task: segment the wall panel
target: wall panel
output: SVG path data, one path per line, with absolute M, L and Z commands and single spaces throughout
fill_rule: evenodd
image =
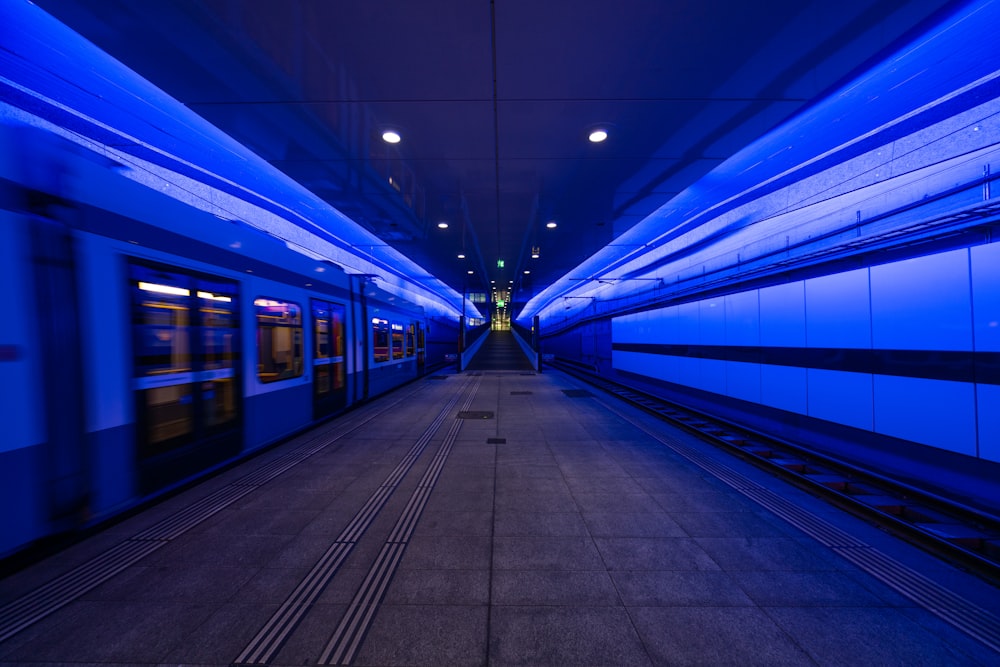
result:
M 675 337 L 670 340 L 670 342 L 681 343 L 699 343 L 699 313 L 700 307 L 698 302 L 684 303 L 677 307 L 676 328 L 676 332 Z
M 652 376 L 649 368 L 643 363 L 643 358 L 650 356 L 634 352 L 616 350 L 612 352 L 612 364 L 615 369 L 626 372 L 638 373 L 644 375 Z
M 756 346 L 760 344 L 760 310 L 757 289 L 725 296 L 725 345 Z
M 753 363 L 729 362 L 726 366 L 726 393 L 731 397 L 756 403 L 761 403 L 761 365 Z
M 972 305 L 973 309 L 975 350 L 981 352 L 1000 352 L 1000 242 L 971 248 Z
M 676 357 L 675 375 L 667 380 L 688 386 L 699 388 L 702 386 L 700 363 L 700 359 L 688 357 Z
M 650 344 L 639 351 L 615 351 L 614 367 L 689 387 L 951 451 L 1000 461 L 1000 385 L 994 384 L 996 358 L 967 355 L 1000 353 L 1000 244 L 962 249 L 725 295 L 615 318 L 613 344 Z M 973 360 L 978 364 L 978 375 L 973 375 Z
M 815 369 L 808 369 L 807 377 L 808 387 L 808 416 L 840 423 L 862 429 L 873 430 L 873 404 L 872 375 L 865 374 Z
M 876 432 L 972 456 L 976 456 L 976 418 L 972 384 L 891 376 L 874 375 L 874 424 Z
M 1000 462 L 1000 385 L 980 385 L 976 385 L 978 422 L 978 453 L 980 457 L 993 461 Z
M 719 394 L 725 395 L 727 390 L 726 379 L 727 366 L 729 362 L 713 359 L 700 359 L 698 366 L 698 381 L 697 388 Z
M 637 323 L 645 313 L 638 313 L 619 317 L 612 319 L 612 340 L 619 342 L 635 342 L 636 338 L 634 332 L 638 327 Z
M 872 342 L 876 349 L 938 350 L 972 350 L 972 331 L 970 285 L 968 250 L 963 249 L 871 267 Z
M 652 333 L 651 338 L 646 342 L 657 343 L 676 343 L 681 342 L 680 317 L 679 309 L 675 306 L 654 311 L 658 317 L 650 322 L 650 329 Z
M 774 365 L 761 365 L 761 403 L 776 408 L 800 414 L 808 414 L 807 369 Z
M 869 348 L 871 344 L 871 326 L 868 269 L 861 269 L 812 279 L 805 281 L 806 342 L 809 347 L 850 348 Z
M 724 297 L 699 301 L 699 335 L 696 341 L 703 345 L 726 345 L 726 310 Z
M 766 346 L 804 347 L 806 343 L 805 284 L 801 281 L 769 287 L 759 290 L 760 326 L 760 344 Z

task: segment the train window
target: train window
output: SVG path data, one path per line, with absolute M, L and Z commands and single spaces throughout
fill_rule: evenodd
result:
M 333 389 L 338 390 L 346 388 L 346 351 L 345 328 L 346 310 L 344 306 L 333 304 L 331 308 L 331 333 L 333 348 L 333 355 L 331 361 L 334 368 L 333 381 Z
M 303 334 L 301 308 L 298 304 L 269 298 L 258 298 L 254 302 L 257 318 L 258 376 L 261 382 L 273 382 L 303 376 Z
M 331 340 L 330 317 L 329 305 L 323 302 L 314 300 L 313 305 L 314 327 L 314 360 L 325 360 L 330 358 L 331 354 Z
M 374 361 L 377 363 L 389 361 L 389 324 L 387 320 L 376 318 L 372 319 L 373 347 Z
M 200 385 L 203 425 L 207 428 L 221 427 L 237 419 L 238 388 L 235 378 L 235 370 L 239 363 L 239 317 L 236 307 L 235 285 L 222 282 L 199 280 L 195 293 L 201 334 L 201 344 L 197 361 L 202 372 Z
M 136 333 L 136 359 L 139 375 L 147 376 L 191 371 L 190 311 L 191 293 L 188 276 L 159 271 L 153 282 L 149 280 L 137 280 L 133 281 L 134 293 L 133 326 Z
M 345 306 L 314 299 L 312 303 L 314 326 L 314 363 L 316 391 L 322 397 L 332 391 L 343 389 L 346 385 L 345 344 Z
M 191 350 L 191 282 L 189 276 L 167 271 L 154 271 L 146 267 L 132 266 L 132 274 L 135 381 L 146 456 L 184 444 L 192 437 L 195 429 L 193 360 Z
M 402 359 L 404 355 L 403 342 L 404 336 L 403 329 L 403 325 L 392 323 L 391 327 L 392 331 L 392 358 L 397 360 Z
M 202 357 L 203 369 L 232 368 L 235 355 L 236 333 L 239 324 L 232 291 L 219 284 L 205 284 L 205 280 L 196 291 L 197 302 L 202 332 Z
M 141 445 L 140 456 L 144 458 L 189 443 L 198 436 L 233 428 L 238 418 L 238 389 L 236 378 L 239 356 L 239 324 L 236 283 L 219 278 L 187 273 L 170 268 L 134 263 L 129 266 L 132 297 L 132 321 L 134 352 L 134 379 Z
M 411 357 L 415 355 L 415 324 L 411 322 L 407 327 L 406 334 L 406 356 Z

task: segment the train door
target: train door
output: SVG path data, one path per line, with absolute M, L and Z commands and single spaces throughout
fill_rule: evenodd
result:
M 414 326 L 416 327 L 416 343 L 417 373 L 418 376 L 422 376 L 425 372 L 425 333 L 421 322 L 416 322 Z
M 312 307 L 314 340 L 313 397 L 313 415 L 315 420 L 345 409 L 347 396 L 345 322 L 346 311 L 345 306 L 320 300 L 312 299 Z
M 80 321 L 76 291 L 76 276 L 73 239 L 68 228 L 58 221 L 35 218 L 31 225 L 32 258 L 39 318 L 38 341 L 40 349 L 44 351 L 39 371 L 42 377 L 46 439 L 42 452 L 46 486 L 44 496 L 48 502 L 48 518 L 58 530 L 75 524 L 87 513 L 89 499 L 88 468 L 84 438 L 83 377 L 80 349 Z
M 241 400 L 239 374 L 240 369 L 238 290 L 237 282 L 165 267 L 134 263 L 129 266 L 134 350 L 133 387 L 136 407 L 137 449 L 140 491 L 146 493 L 182 479 L 238 453 L 242 445 L 240 413 Z

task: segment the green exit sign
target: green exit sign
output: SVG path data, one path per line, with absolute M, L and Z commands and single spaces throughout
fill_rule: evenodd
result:
M 505 301 L 503 300 L 497 300 L 496 303 L 497 308 L 504 308 L 505 306 Z
M 497 266 L 499 269 L 503 269 L 505 265 L 505 263 L 503 259 L 498 259 L 497 262 Z

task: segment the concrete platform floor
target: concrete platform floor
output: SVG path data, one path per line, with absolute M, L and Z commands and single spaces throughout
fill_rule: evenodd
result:
M 0 619 L 23 600 L 38 604 L 42 614 L 0 644 L 3 665 L 497 665 L 998 665 L 1000 653 L 986 643 L 1000 605 L 1000 591 L 639 411 L 602 395 L 566 395 L 579 384 L 559 373 L 471 372 L 418 382 L 210 479 L 0 582 Z M 968 612 L 985 624 L 986 644 L 941 618 Z M 905 573 L 903 585 L 857 566 L 867 558 Z M 937 610 L 927 609 L 905 591 L 908 582 L 936 592 Z

